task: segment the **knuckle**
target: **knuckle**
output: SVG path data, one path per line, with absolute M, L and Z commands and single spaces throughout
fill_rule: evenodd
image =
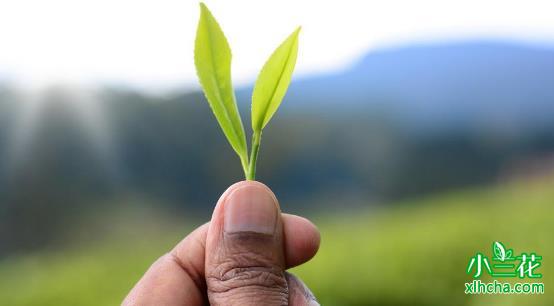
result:
M 240 288 L 245 289 L 250 287 L 259 290 L 277 290 L 284 291 L 281 289 L 286 289 L 286 282 L 283 273 L 274 269 L 266 267 L 235 267 L 221 274 L 208 276 L 212 282 L 210 288 L 214 292 L 225 292 Z
M 215 279 L 217 285 L 213 289 L 216 291 L 227 291 L 239 288 L 257 287 L 258 288 L 278 289 L 286 287 L 286 283 L 283 279 L 282 273 L 277 272 L 270 268 L 264 267 L 241 267 L 231 269 Z
M 288 287 L 285 275 L 282 269 L 278 266 L 266 263 L 258 258 L 254 259 L 252 254 L 241 254 L 234 257 L 230 260 L 221 263 L 207 276 L 208 292 L 211 301 L 223 300 L 227 302 L 235 299 L 237 304 L 244 305 L 257 304 L 252 301 L 274 301 L 268 305 L 286 305 L 288 300 Z

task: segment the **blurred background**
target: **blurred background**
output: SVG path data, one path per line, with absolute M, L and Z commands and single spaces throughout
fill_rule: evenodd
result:
M 270 52 L 298 25 L 303 25 L 298 62 L 292 85 L 280 109 L 264 133 L 258 168 L 258 179 L 274 189 L 284 211 L 309 217 L 321 228 L 323 245 L 314 260 L 296 270 L 324 305 L 553 305 L 554 249 L 552 242 L 554 203 L 554 23 L 550 1 L 279 1 L 205 1 L 224 29 L 233 50 L 233 79 L 244 123 L 249 133 L 249 104 L 253 81 Z M 192 58 L 194 35 L 199 13 L 197 1 L 22 1 L 3 2 L 0 18 L 0 305 L 117 305 L 150 264 L 195 227 L 207 221 L 220 194 L 232 183 L 243 179 L 240 164 L 216 123 L 197 83 Z M 467 261 L 478 251 L 489 255 L 492 241 L 501 241 L 517 253 L 534 251 L 543 256 L 542 272 L 547 294 L 540 296 L 465 296 Z

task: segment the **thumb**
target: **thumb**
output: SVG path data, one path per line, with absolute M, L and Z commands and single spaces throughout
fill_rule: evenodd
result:
M 210 305 L 288 305 L 288 287 L 284 271 L 285 267 L 283 240 L 283 228 L 279 206 L 274 194 L 262 183 L 251 181 L 244 181 L 233 185 L 222 195 L 214 211 L 207 234 L 206 247 L 205 273 Z

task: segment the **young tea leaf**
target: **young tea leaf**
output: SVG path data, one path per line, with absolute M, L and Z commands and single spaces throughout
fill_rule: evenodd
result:
M 289 86 L 296 61 L 298 50 L 298 36 L 301 28 L 298 27 L 273 53 L 262 68 L 255 85 L 252 98 L 252 127 L 254 131 L 261 131 L 269 121 L 279 106 Z
M 246 171 L 248 161 L 246 140 L 244 130 L 237 106 L 231 79 L 231 51 L 226 38 L 219 25 L 207 7 L 200 2 L 201 14 L 198 25 L 195 43 L 194 58 L 197 74 L 204 91 L 205 95 L 214 114 L 230 144 L 240 157 L 243 167 Z

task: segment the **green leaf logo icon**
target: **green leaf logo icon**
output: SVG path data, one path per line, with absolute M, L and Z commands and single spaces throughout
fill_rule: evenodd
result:
M 505 261 L 507 257 L 505 248 L 502 243 L 498 242 L 494 242 L 493 245 L 493 253 L 496 259 L 497 259 L 503 262 Z

